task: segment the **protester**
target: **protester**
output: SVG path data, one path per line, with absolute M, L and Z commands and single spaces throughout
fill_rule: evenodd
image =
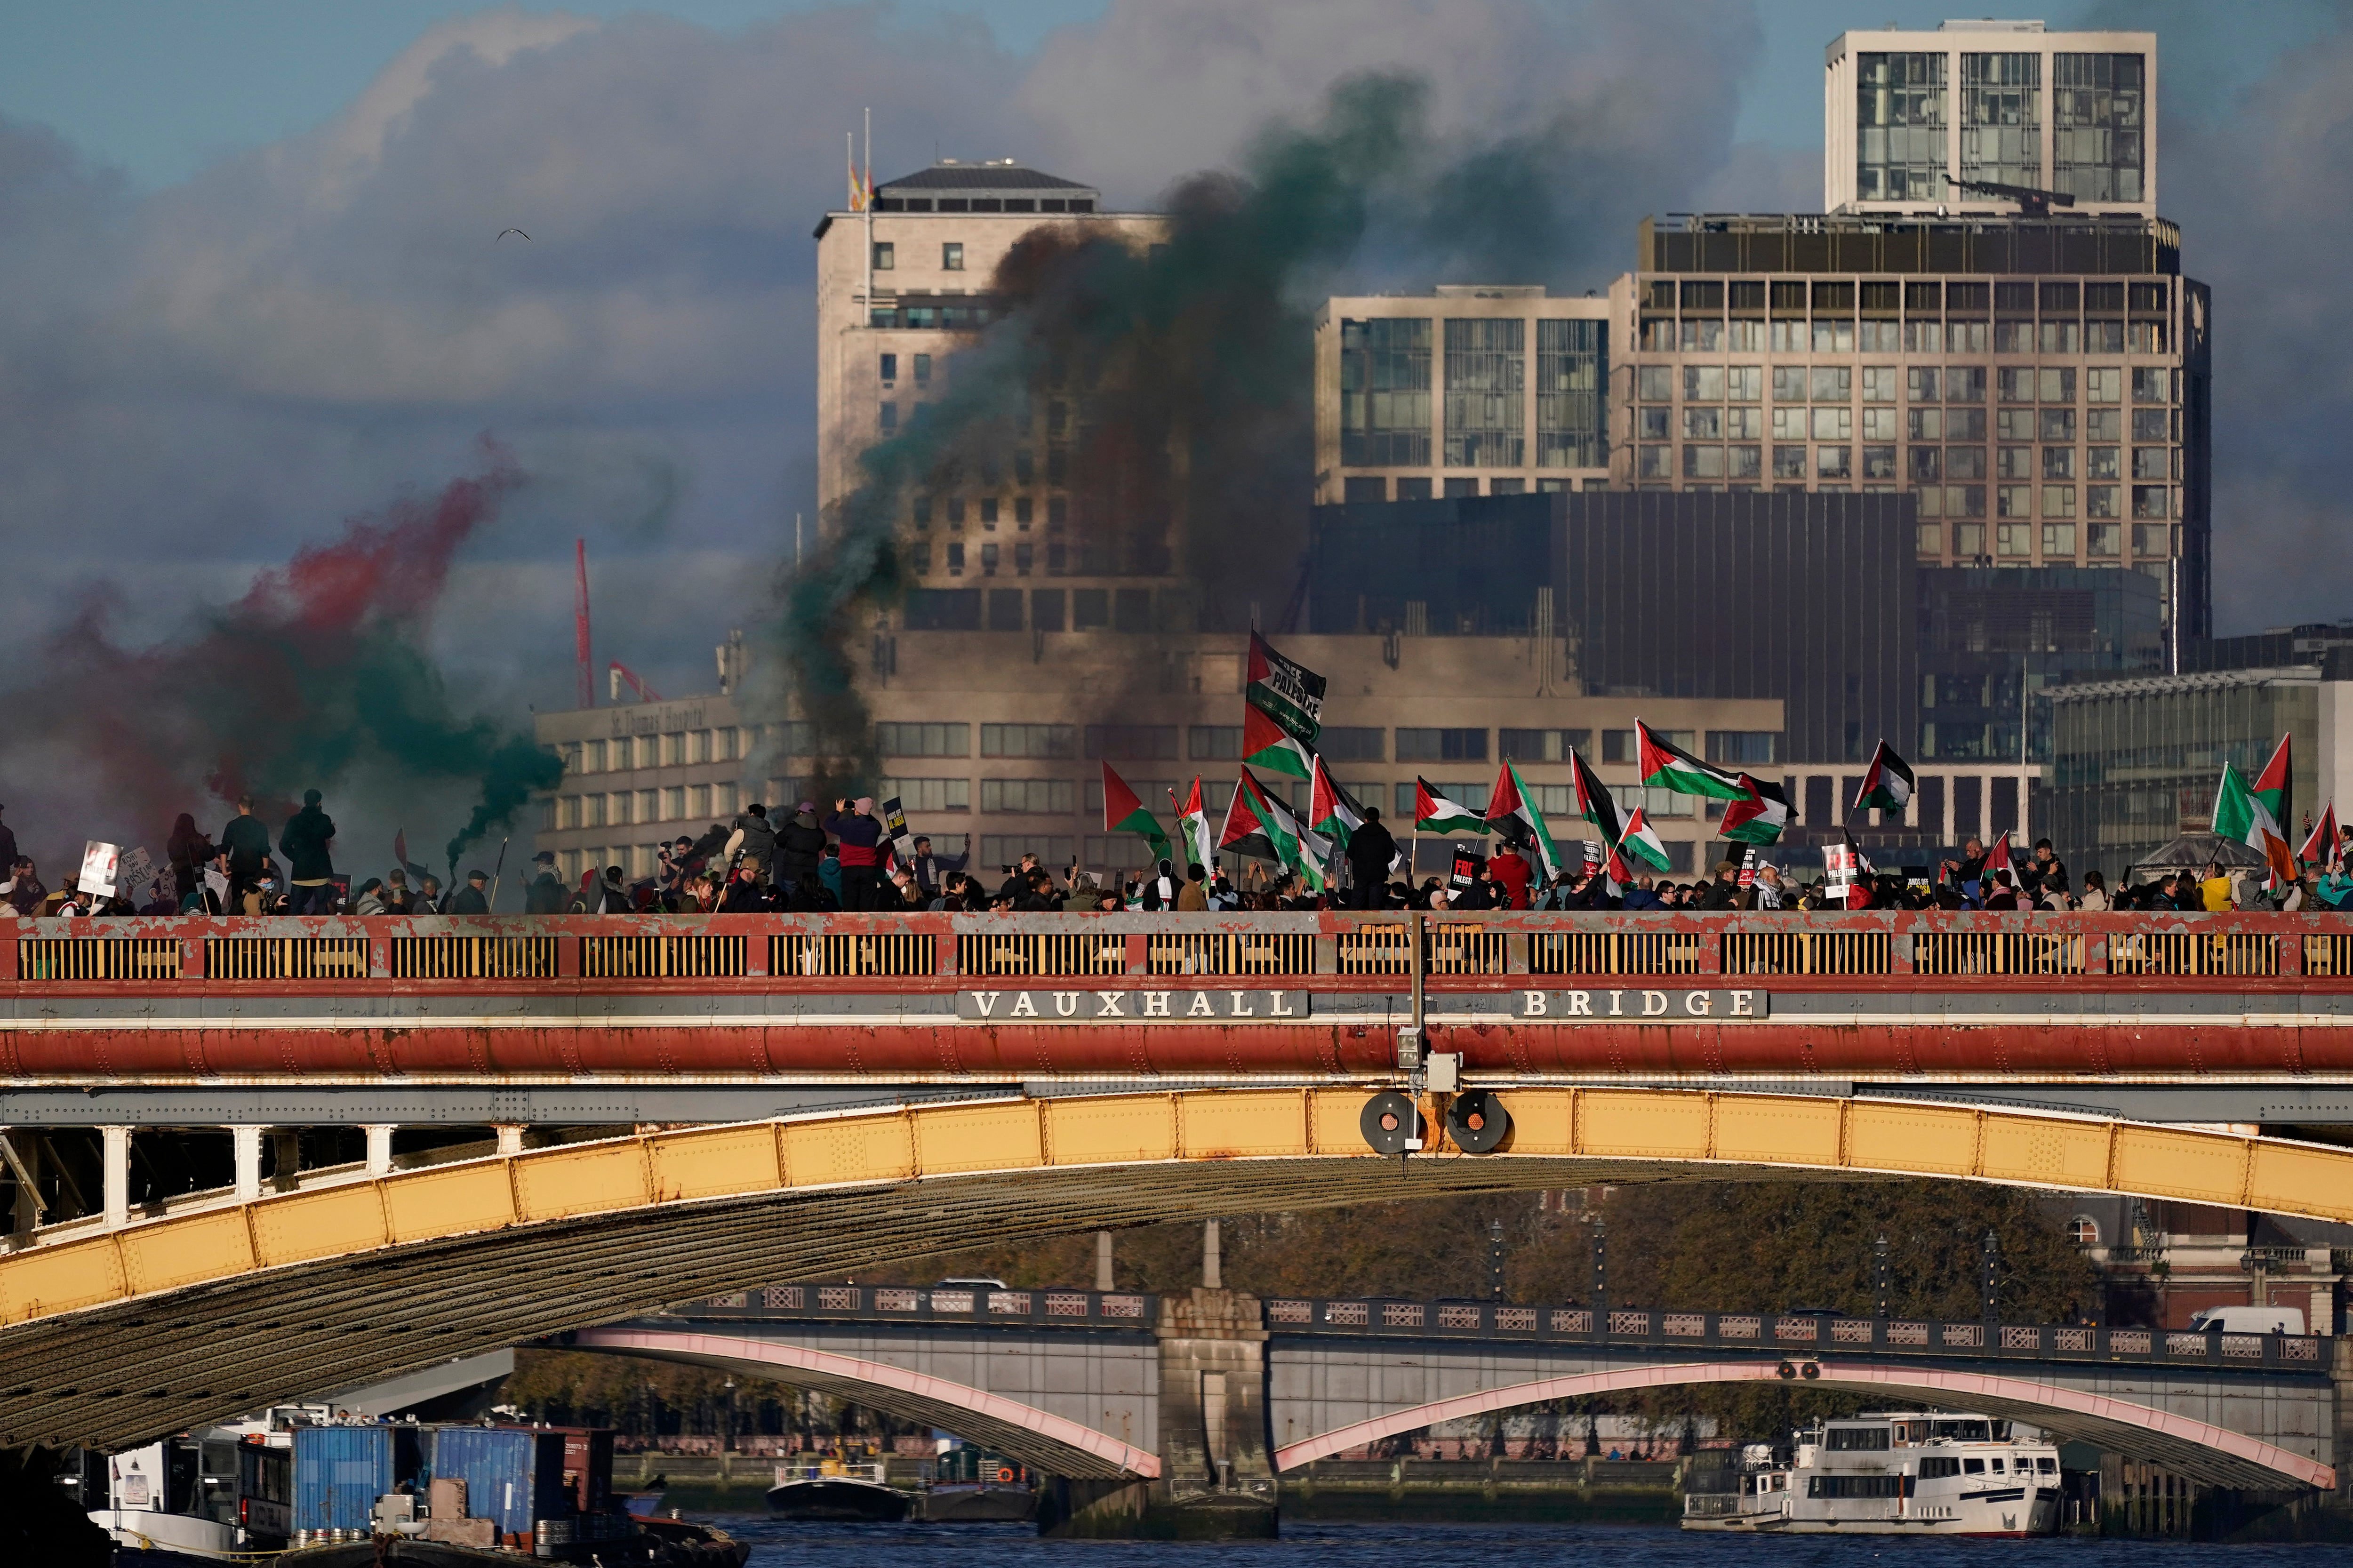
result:
M 525 913 L 537 915 L 558 914 L 565 911 L 569 900 L 567 889 L 555 873 L 556 857 L 552 851 L 540 850 L 532 857 L 535 873 L 525 888 Z
M 1378 909 L 1386 902 L 1386 886 L 1389 870 L 1398 852 L 1395 839 L 1384 824 L 1378 807 L 1366 806 L 1363 823 L 1351 831 L 1345 853 L 1350 868 L 1356 893 L 1355 907 L 1361 909 Z
M 384 896 L 385 884 L 381 879 L 370 878 L 361 887 L 354 900 L 352 912 L 360 916 L 380 915 L 390 912 Z
M 18 855 L 10 857 L 8 879 L 0 890 L 19 917 L 31 918 L 39 912 L 47 891 L 38 878 L 34 861 L 30 858 Z
M 489 880 L 487 873 L 476 868 L 467 873 L 466 887 L 454 892 L 448 903 L 447 912 L 452 915 L 487 915 L 491 910 L 484 892 Z
M 881 881 L 885 836 L 882 824 L 872 816 L 873 798 L 837 799 L 835 813 L 823 824 L 826 831 L 839 838 L 839 896 L 845 910 L 862 910 L 872 908 Z
M 438 879 L 427 873 L 422 879 L 420 888 L 412 906 L 412 912 L 422 916 L 441 913 L 440 885 Z
M 322 794 L 316 788 L 304 791 L 302 806 L 280 832 L 279 846 L 289 860 L 289 880 L 292 889 L 290 912 L 299 915 L 330 913 L 333 898 L 330 848 L 335 831 L 333 823 L 321 808 Z

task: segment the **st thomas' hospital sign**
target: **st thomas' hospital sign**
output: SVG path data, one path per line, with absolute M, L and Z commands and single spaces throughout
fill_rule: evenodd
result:
M 970 990 L 957 992 L 956 1015 L 961 1021 L 1041 1023 L 1254 1023 L 1358 1019 L 1368 1011 L 1388 1012 L 1390 997 L 1362 998 L 1296 990 L 1233 988 L 1152 990 Z M 1667 1024 L 1754 1020 L 1769 1016 L 1769 992 L 1755 989 L 1623 989 L 1587 990 L 1518 989 L 1495 993 L 1433 994 L 1427 1008 L 1433 1017 L 1493 1017 L 1568 1026 L 1620 1022 Z

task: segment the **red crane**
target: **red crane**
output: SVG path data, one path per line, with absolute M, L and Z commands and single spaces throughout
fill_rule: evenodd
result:
M 611 660 L 608 665 L 609 695 L 612 701 L 619 702 L 621 688 L 626 684 L 641 702 L 658 702 L 663 700 L 638 675 L 618 660 Z

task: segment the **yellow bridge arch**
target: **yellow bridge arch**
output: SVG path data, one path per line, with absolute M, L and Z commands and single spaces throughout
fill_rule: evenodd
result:
M 1514 1130 L 1503 1152 L 1470 1157 L 1441 1147 L 1402 1162 L 1373 1155 L 1357 1131 L 1366 1088 L 1228 1089 L 937 1103 L 664 1131 L 343 1181 L 47 1241 L 0 1258 L 0 1443 L 117 1447 L 301 1394 L 344 1386 L 554 1332 L 784 1279 L 830 1276 L 975 1244 L 1183 1218 L 1457 1193 L 1661 1180 L 1926 1176 L 2134 1194 L 2353 1222 L 2353 1150 L 2056 1113 L 1886 1100 L 1674 1090 L 1536 1089 L 1505 1091 Z

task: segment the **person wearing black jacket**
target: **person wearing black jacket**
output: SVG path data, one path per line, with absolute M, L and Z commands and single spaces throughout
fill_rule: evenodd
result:
M 554 874 L 555 858 L 553 852 L 543 850 L 534 855 L 533 861 L 538 872 L 525 890 L 526 914 L 561 914 L 566 911 L 571 898 L 565 885 Z
M 281 830 L 279 846 L 289 860 L 289 880 L 291 889 L 290 912 L 298 915 L 331 913 L 334 898 L 330 846 L 335 835 L 334 824 L 321 807 L 322 792 L 312 789 L 305 791 L 303 805 Z
M 269 829 L 253 812 L 253 797 L 245 795 L 237 801 L 237 815 L 226 824 L 217 841 L 219 847 L 229 852 L 233 901 L 253 885 L 268 866 L 271 847 Z
M 1715 876 L 1698 907 L 1703 910 L 1730 910 L 1739 907 L 1742 892 L 1737 884 L 1737 865 L 1730 860 L 1724 860 L 1715 865 Z
M 453 894 L 448 902 L 446 912 L 451 915 L 487 915 L 490 911 L 485 891 L 489 878 L 487 874 L 477 868 L 468 871 L 466 887 Z
M 818 864 L 827 844 L 827 837 L 817 822 L 814 802 L 801 802 L 793 816 L 776 830 L 776 879 L 785 889 L 788 899 L 798 897 L 807 900 L 807 907 L 814 908 L 818 879 Z
M 1386 885 L 1390 867 L 1398 852 L 1395 839 L 1382 823 L 1378 808 L 1366 807 L 1362 823 L 1351 831 L 1345 852 L 1353 874 L 1355 908 L 1368 910 L 1383 908 L 1387 902 Z

